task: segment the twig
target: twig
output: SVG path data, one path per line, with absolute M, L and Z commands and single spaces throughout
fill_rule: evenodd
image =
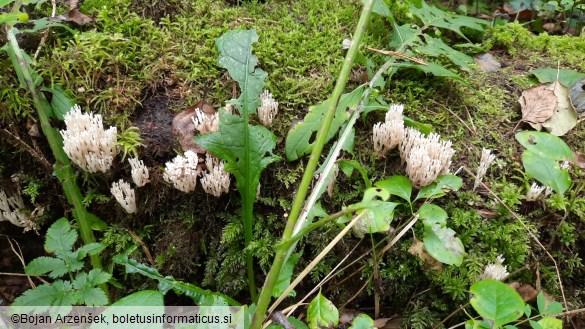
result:
M 32 147 L 22 140 L 19 136 L 14 134 L 8 130 L 4 128 L 2 130 L 11 137 L 27 151 L 33 158 L 37 158 L 49 172 L 52 172 L 53 170 L 52 166 L 40 151 L 37 150 Z
M 368 47 L 367 49 L 371 51 L 372 51 L 387 55 L 391 55 L 399 57 L 404 58 L 422 65 L 428 66 L 428 65 L 424 60 L 414 57 L 403 54 L 398 52 L 392 51 L 382 50 L 374 48 Z
M 447 110 L 447 111 L 458 119 L 475 137 L 477 135 L 476 132 L 476 131 L 471 129 L 464 120 L 463 120 L 456 114 L 447 107 L 444 105 L 435 101 L 436 100 L 431 100 L 431 102 L 442 107 Z
M 544 246 L 540 241 L 530 230 L 518 215 L 507 206 L 485 183 L 481 182 L 482 186 L 503 206 L 509 211 L 512 215 L 523 227 L 528 234 L 547 255 L 551 259 L 554 264 L 563 301 L 564 307 L 566 309 L 568 309 L 568 305 L 566 299 L 560 273 L 556 260 L 554 258 Z M 464 170 L 475 179 L 476 177 L 468 168 L 464 167 Z
M 20 247 L 16 241 L 15 242 L 19 250 L 17 252 L 13 245 L 10 237 L 5 235 L 5 236 L 7 240 L 10 245 L 11 249 L 20 261 L 24 269 L 26 267 L 26 263 L 24 260 Z M 30 277 L 31 276 L 26 275 L 27 278 L 32 288 L 36 288 L 36 286 Z

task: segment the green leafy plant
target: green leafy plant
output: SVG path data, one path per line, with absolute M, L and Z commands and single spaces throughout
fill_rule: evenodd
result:
M 122 157 L 121 162 L 123 162 L 127 155 L 131 155 L 136 158 L 138 157 L 138 153 L 137 148 L 144 145 L 142 143 L 142 139 L 140 135 L 140 131 L 138 127 L 129 127 L 117 135 L 117 146 L 121 149 L 122 153 Z
M 50 119 L 57 118 L 56 113 L 63 113 L 63 109 L 56 105 L 64 105 L 63 101 L 54 103 L 55 108 L 50 104 L 38 87 L 42 82 L 39 76 L 31 67 L 31 59 L 19 46 L 16 35 L 28 31 L 35 31 L 53 25 L 44 20 L 34 20 L 32 29 L 26 30 L 18 30 L 13 26 L 14 22 L 7 22 L 6 27 L 8 44 L 3 48 L 8 54 L 20 83 L 21 88 L 26 88 L 30 93 L 36 108 L 42 131 L 46 137 L 56 161 L 54 168 L 56 177 L 62 185 L 68 201 L 73 207 L 73 215 L 78 224 L 83 242 L 88 245 L 92 245 L 96 241 L 91 228 L 104 228 L 106 224 L 86 209 L 82 202 L 83 198 L 74 173 L 70 160 L 63 149 L 63 142 L 62 137 L 58 130 L 52 126 Z M 97 270 L 102 268 L 100 256 L 96 253 L 90 255 L 92 266 Z M 14 4 L 13 12 L 19 12 L 22 3 L 18 1 Z M 107 288 L 102 284 L 102 288 L 107 295 Z M 4 4 L 9 4 L 13 1 L 9 1 Z M 31 1 L 32 4 L 40 1 Z
M 242 220 L 244 224 L 244 233 L 246 247 L 252 242 L 254 217 L 253 206 L 256 197 L 261 172 L 271 163 L 276 161 L 280 158 L 271 153 L 276 145 L 276 138 L 269 130 L 262 126 L 250 124 L 250 117 L 260 105 L 260 98 L 267 73 L 261 69 L 257 67 L 258 58 L 252 54 L 252 44 L 258 41 L 258 36 L 255 31 L 246 31 L 242 30 L 228 32 L 215 41 L 220 54 L 219 61 L 220 66 L 227 69 L 231 77 L 238 82 L 241 92 L 240 98 L 231 101 L 241 115 L 220 111 L 220 132 L 201 135 L 194 138 L 195 142 L 216 156 L 226 161 L 226 170 L 236 177 L 238 189 L 242 198 Z M 252 253 L 246 251 L 246 258 L 249 290 L 253 300 L 257 297 Z
M 561 304 L 557 302 L 548 302 L 545 297 L 542 291 L 537 295 L 537 302 L 538 314 L 533 316 L 532 312 L 533 308 L 529 305 L 524 303 L 521 296 L 512 288 L 504 283 L 496 280 L 483 280 L 472 285 L 470 292 L 474 295 L 469 302 L 475 310 L 484 320 L 469 319 L 465 324 L 465 328 L 472 329 L 488 328 L 495 329 L 499 328 L 512 329 L 518 329 L 516 326 L 528 321 L 533 329 L 562 329 L 562 321 L 551 316 L 551 315 L 561 313 L 563 309 Z M 527 318 L 524 320 L 519 320 L 523 315 Z
M 562 161 L 574 161 L 574 155 L 568 146 L 559 138 L 551 134 L 542 132 L 525 131 L 516 134 L 516 138 L 526 149 L 522 155 L 522 162 L 527 173 L 543 184 L 551 188 L 560 195 L 564 195 L 571 185 L 571 179 L 568 171 L 561 168 L 559 162 Z
M 12 305 L 17 306 L 65 306 L 78 305 L 99 306 L 108 304 L 108 297 L 99 286 L 110 280 L 112 275 L 99 269 L 93 269 L 88 272 L 83 271 L 85 263 L 84 259 L 89 255 L 98 255 L 106 246 L 96 243 L 87 244 L 75 250 L 72 249 L 78 239 L 77 231 L 71 227 L 67 219 L 61 218 L 51 225 L 46 234 L 44 247 L 46 251 L 54 255 L 53 257 L 45 256 L 39 257 L 31 261 L 25 268 L 25 272 L 30 275 L 43 275 L 48 274 L 49 278 L 55 279 L 66 276 L 71 280 L 57 280 L 51 283 L 41 285 L 24 293 L 15 300 Z

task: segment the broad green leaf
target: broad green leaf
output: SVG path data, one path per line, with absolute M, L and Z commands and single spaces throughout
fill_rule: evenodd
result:
M 529 320 L 529 323 L 533 329 L 544 329 L 538 322 L 531 320 Z
M 63 89 L 59 86 L 56 85 L 51 88 L 42 88 L 43 91 L 48 91 L 52 93 L 51 106 L 54 114 L 58 120 L 63 121 L 64 119 L 64 115 L 68 113 L 72 108 L 75 104 L 71 100 Z
M 329 328 L 333 326 L 337 326 L 339 317 L 339 313 L 336 307 L 327 299 L 320 293 L 310 302 L 307 311 L 307 315 L 308 325 L 310 329 L 316 329 Z
M 61 218 L 51 225 L 51 226 L 47 231 L 46 236 L 45 247 L 46 251 L 52 253 L 61 258 L 67 254 L 71 252 L 74 244 L 77 240 L 78 235 L 76 231 L 72 228 L 70 224 L 66 218 Z
M 25 269 L 25 273 L 32 275 L 43 275 L 49 273 L 50 278 L 57 278 L 62 276 L 67 273 L 67 268 L 65 263 L 62 259 L 51 257 L 41 256 L 33 260 L 27 265 Z
M 552 314 L 556 314 L 560 313 L 564 310 L 563 309 L 562 305 L 558 302 L 554 301 L 550 302 L 547 301 L 542 291 L 538 293 L 537 300 L 537 305 L 539 312 L 540 316 L 544 316 Z
M 355 317 L 349 329 L 375 329 L 374 322 L 367 314 L 363 313 L 356 317 Z
M 368 188 L 372 187 L 372 184 L 370 180 L 366 171 L 365 170 L 358 161 L 354 160 L 339 160 L 338 165 L 340 169 L 347 177 L 351 177 L 352 173 L 353 173 L 353 169 L 355 169 L 360 173 L 365 184 L 366 188 Z
M 288 321 L 293 325 L 295 329 L 309 329 L 307 325 L 300 320 L 294 317 L 288 317 Z
M 131 294 L 120 299 L 110 306 L 164 306 L 163 294 L 159 291 L 153 290 L 143 290 Z
M 223 305 L 235 306 L 239 305 L 235 300 L 223 294 L 206 290 L 191 284 L 175 280 L 174 278 L 170 276 L 164 277 L 155 269 L 131 259 L 124 255 L 118 255 L 112 260 L 117 264 L 124 265 L 127 273 L 137 273 L 142 275 L 159 281 L 159 290 L 165 295 L 171 289 L 177 293 L 183 294 L 193 299 L 198 306 L 219 306 Z
M 569 160 L 574 162 L 574 156 L 572 151 L 564 141 L 558 137 L 546 132 L 530 131 L 524 131 L 516 134 L 515 137 L 517 141 L 529 151 L 542 158 L 560 161 Z
M 358 237 L 363 237 L 365 234 L 381 232 L 385 232 L 389 230 L 393 217 L 393 211 L 399 203 L 379 201 L 368 201 L 366 209 L 358 212 L 359 213 L 366 211 L 366 214 L 362 216 L 354 226 L 354 231 Z
M 390 193 L 386 190 L 385 189 L 372 187 L 373 188 L 369 188 L 364 191 L 364 195 L 361 203 L 358 203 L 361 207 L 363 203 L 367 208 L 367 203 L 373 200 L 375 200 L 379 199 L 385 201 L 389 199 L 390 195 Z
M 436 182 L 422 188 L 420 190 L 415 199 L 416 200 L 426 198 L 435 198 L 440 197 L 444 195 L 449 191 L 457 191 L 462 185 L 462 180 L 460 177 L 453 175 L 442 175 L 437 178 Z
M 286 262 L 280 271 L 279 276 L 272 292 L 272 296 L 276 298 L 279 297 L 290 284 L 292 275 L 295 267 L 299 260 L 302 253 L 296 253 L 287 258 Z M 293 297 L 297 294 L 292 290 L 288 296 Z
M 421 219 L 423 219 L 425 224 L 431 225 L 434 223 L 440 224 L 441 226 L 445 226 L 448 215 L 445 210 L 438 206 L 431 204 L 425 203 L 419 209 L 418 213 Z
M 11 3 L 15 1 L 16 0 L 0 0 L 0 7 L 2 7 L 6 6 Z
M 558 161 L 541 157 L 530 151 L 525 151 L 522 155 L 522 162 L 527 173 L 543 184 L 550 187 L 556 192 L 562 195 L 568 190 L 571 184 L 570 174 L 565 170 L 561 169 Z
M 515 290 L 504 283 L 496 280 L 482 280 L 471 286 L 470 291 L 474 296 L 470 300 L 471 305 L 476 311 L 480 315 L 486 319 L 493 321 L 494 327 L 498 327 L 511 322 L 520 318 L 524 311 L 524 303 L 521 296 Z
M 551 317 L 546 317 L 536 322 L 544 329 L 561 329 L 563 328 L 563 324 L 562 320 Z
M 329 99 L 317 105 L 309 107 L 309 112 L 304 119 L 289 130 L 285 143 L 287 160 L 291 161 L 296 160 L 312 151 L 313 144 L 316 137 L 317 132 L 322 126 L 323 119 L 332 100 Z M 364 89 L 364 84 L 350 93 L 342 95 L 337 106 L 336 112 L 327 136 L 327 141 L 334 137 L 342 125 L 350 118 L 346 108 L 354 109 L 356 108 L 363 93 Z
M 526 304 L 525 308 L 524 313 L 527 318 L 530 318 L 532 311 L 532 307 L 528 304 Z
M 3 24 L 8 22 L 13 24 L 18 23 L 23 23 L 28 22 L 29 16 L 28 18 L 28 14 L 18 12 L 20 13 L 6 13 L 0 14 L 0 24 Z
M 410 201 L 412 190 L 412 185 L 410 181 L 406 176 L 396 175 L 397 176 L 392 176 L 384 180 L 375 183 L 375 187 L 376 186 L 385 190 L 392 195 L 397 196 L 405 200 L 410 203 Z
M 424 225 L 424 229 L 423 242 L 427 251 L 432 257 L 441 262 L 446 264 L 459 266 L 462 264 L 464 253 L 464 248 L 460 239 L 455 236 L 455 231 L 449 228 L 444 227 L 440 224 L 436 223 L 429 224 L 425 222 Z
M 569 88 L 578 81 L 585 78 L 585 73 L 583 73 L 571 70 L 561 69 L 563 70 L 558 70 L 555 68 L 546 68 L 542 69 L 536 69 L 529 71 L 535 75 L 539 82 L 543 83 L 547 83 L 557 81 L 557 75 L 558 77 L 558 81 L 564 86 Z
M 12 306 L 68 306 L 77 304 L 73 292 L 73 288 L 69 281 L 58 280 L 50 284 L 44 284 L 28 290 L 13 301 Z

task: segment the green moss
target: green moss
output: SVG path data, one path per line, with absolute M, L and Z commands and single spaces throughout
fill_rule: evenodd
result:
M 535 52 L 534 57 L 538 58 L 545 54 L 550 58 L 550 63 L 553 64 L 559 59 L 563 64 L 568 65 L 582 71 L 585 70 L 585 38 L 577 38 L 569 35 L 553 36 L 543 33 L 537 36 L 533 34 L 518 22 L 514 22 L 507 24 L 495 27 L 490 38 L 485 43 L 486 48 L 499 47 L 506 48 L 509 54 L 514 55 L 518 54 L 518 50 L 522 49 L 522 54 L 526 55 L 526 50 Z

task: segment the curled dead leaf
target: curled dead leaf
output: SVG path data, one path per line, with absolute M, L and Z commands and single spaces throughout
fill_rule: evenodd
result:
M 82 13 L 77 9 L 75 9 L 77 8 L 70 10 L 67 15 L 69 20 L 81 25 L 94 23 L 95 19 L 86 15 Z
M 552 90 L 548 84 L 542 84 L 524 91 L 519 100 L 522 112 L 522 120 L 530 123 L 532 127 L 538 130 L 542 129 L 541 123 L 547 120 L 552 116 L 557 105 L 557 100 L 553 90 Z
M 571 87 L 569 93 L 571 103 L 579 116 L 585 116 L 585 79 L 578 81 Z
M 524 302 L 528 302 L 533 300 L 537 297 L 538 293 L 538 292 L 535 288 L 528 284 L 521 284 L 517 282 L 513 282 L 509 284 L 509 286 L 515 289 L 517 293 L 521 296 Z
M 558 136 L 562 136 L 576 126 L 578 119 L 577 113 L 574 110 L 569 98 L 569 89 L 557 81 L 555 81 L 549 86 L 553 91 L 557 101 L 557 105 L 554 110 L 553 115 L 546 121 L 542 122 L 542 126 L 553 135 Z
M 408 252 L 413 255 L 418 257 L 423 260 L 426 265 L 434 272 L 438 272 L 442 271 L 442 263 L 438 261 L 428 254 L 426 250 L 423 242 L 415 238 L 413 244 L 409 247 Z
M 195 109 L 199 108 L 202 111 L 207 114 L 213 114 L 217 112 L 212 106 L 203 99 L 196 104 L 182 111 L 175 116 L 172 123 L 173 131 L 178 138 L 183 151 L 187 151 L 190 150 L 197 153 L 205 153 L 205 150 L 192 140 L 195 134 L 195 126 L 191 118 L 195 115 Z

